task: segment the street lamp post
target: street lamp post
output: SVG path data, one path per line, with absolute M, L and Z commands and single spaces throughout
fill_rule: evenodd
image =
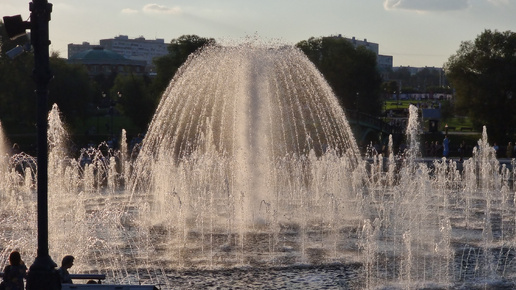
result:
M 48 231 L 48 167 L 47 114 L 48 85 L 53 76 L 50 70 L 49 59 L 49 23 L 52 10 L 52 5 L 46 0 L 33 0 L 29 5 L 29 10 L 31 11 L 30 22 L 23 22 L 19 15 L 12 17 L 4 17 L 4 23 L 7 31 L 10 38 L 13 39 L 24 34 L 26 29 L 30 28 L 31 32 L 31 41 L 34 51 L 34 68 L 33 75 L 36 85 L 37 109 L 37 127 L 38 131 L 37 138 L 38 149 L 37 156 L 37 209 L 38 243 L 37 256 L 34 262 L 30 267 L 29 273 L 27 279 L 27 290 L 44 290 L 60 289 L 60 282 L 57 278 L 55 268 L 57 265 L 51 258 L 49 254 Z M 6 22 L 6 18 L 12 20 Z
M 46 0 L 34 0 L 30 3 L 31 19 L 31 41 L 34 51 L 35 66 L 34 67 L 34 79 L 36 83 L 36 95 L 38 100 L 37 109 L 37 123 L 38 135 L 37 142 L 38 146 L 37 159 L 37 168 L 38 172 L 37 177 L 38 213 L 38 245 L 37 256 L 34 263 L 30 267 L 29 274 L 27 280 L 27 289 L 58 289 L 59 282 L 56 278 L 55 270 L 56 264 L 51 258 L 49 254 L 48 231 L 48 167 L 47 114 L 48 85 L 53 76 L 50 70 L 49 59 L 49 27 L 50 15 L 52 11 L 52 5 Z

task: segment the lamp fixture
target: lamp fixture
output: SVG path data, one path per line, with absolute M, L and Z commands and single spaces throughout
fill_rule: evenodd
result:
M 4 16 L 3 18 L 5 29 L 9 38 L 13 40 L 17 38 L 26 34 L 26 30 L 30 28 L 30 22 L 24 21 L 23 20 L 21 16 L 22 15 L 16 15 L 14 16 Z

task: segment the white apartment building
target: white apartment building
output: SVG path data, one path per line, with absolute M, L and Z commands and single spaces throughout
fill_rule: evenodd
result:
M 120 35 L 111 39 L 104 39 L 100 40 L 100 45 L 106 49 L 111 50 L 120 54 L 129 59 L 146 61 L 149 68 L 153 69 L 153 64 L 152 60 L 156 57 L 162 56 L 168 54 L 167 45 L 163 39 L 147 40 L 141 36 L 134 39 L 130 39 L 125 35 Z
M 141 36 L 132 40 L 127 35 L 120 35 L 110 39 L 101 39 L 100 42 L 100 46 L 107 50 L 115 52 L 130 60 L 145 61 L 146 63 L 146 72 L 154 72 L 153 58 L 168 54 L 167 45 L 163 39 L 148 40 Z M 68 58 L 71 58 L 75 54 L 92 48 L 99 45 L 92 45 L 88 42 L 84 42 L 81 44 L 68 44 Z
M 356 48 L 360 46 L 363 46 L 375 53 L 378 57 L 379 53 L 379 44 L 377 43 L 368 42 L 367 39 L 361 40 L 359 40 L 354 37 L 350 38 L 346 38 L 346 40 L 350 41 L 354 46 Z

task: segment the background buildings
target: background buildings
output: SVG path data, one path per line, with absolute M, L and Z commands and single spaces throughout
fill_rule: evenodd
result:
M 145 72 L 152 74 L 154 72 L 155 68 L 152 60 L 156 57 L 158 57 L 168 54 L 167 45 L 163 39 L 148 40 L 141 36 L 132 40 L 127 35 L 120 35 L 113 38 L 107 39 L 102 39 L 99 41 L 99 45 L 93 45 L 88 42 L 84 42 L 81 44 L 68 44 L 68 59 L 80 59 L 75 55 L 87 50 L 91 50 L 96 47 L 101 47 L 106 51 L 111 51 L 116 53 L 128 60 L 145 62 Z M 92 64 L 90 59 L 90 66 Z M 139 64 L 135 62 L 134 65 Z

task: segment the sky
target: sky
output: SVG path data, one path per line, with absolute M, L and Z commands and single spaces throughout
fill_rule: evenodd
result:
M 126 35 L 132 38 L 142 36 L 148 39 L 164 39 L 166 43 L 183 35 L 194 34 L 201 37 L 212 38 L 222 43 L 227 41 L 240 42 L 250 37 L 292 45 L 309 38 L 336 35 L 379 43 L 379 54 L 393 56 L 393 66 L 430 67 L 442 67 L 451 55 L 455 54 L 463 41 L 472 41 L 486 29 L 502 31 L 514 30 L 516 26 L 516 0 L 285 0 L 85 0 L 49 0 L 53 5 L 50 24 L 51 51 L 58 51 L 62 57 L 67 57 L 67 47 L 69 43 L 79 44 L 85 41 L 98 45 L 100 39 L 112 38 L 119 35 Z M 30 0 L 0 0 L 0 16 L 22 15 L 23 19 L 28 20 L 30 15 L 28 8 Z

